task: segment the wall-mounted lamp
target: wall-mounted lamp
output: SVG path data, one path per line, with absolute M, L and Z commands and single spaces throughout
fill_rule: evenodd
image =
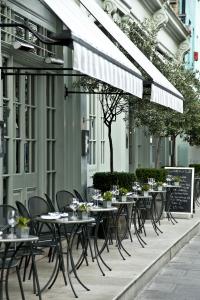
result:
M 63 65 L 64 64 L 64 60 L 58 58 L 50 57 L 46 57 L 44 61 L 46 61 L 44 62 L 48 64 L 52 64 Z
M 13 45 L 14 49 L 26 51 L 27 52 L 32 51 L 34 50 L 34 46 L 24 42 L 17 41 L 13 43 Z

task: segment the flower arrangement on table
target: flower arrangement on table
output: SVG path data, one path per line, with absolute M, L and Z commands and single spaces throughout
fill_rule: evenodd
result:
M 144 196 L 148 195 L 148 191 L 150 190 L 150 185 L 146 183 L 142 185 L 142 191 L 144 195 Z
M 119 189 L 119 198 L 122 202 L 126 201 L 126 195 L 128 192 L 128 190 L 126 188 L 122 187 Z
M 83 218 L 81 219 L 88 218 L 88 214 L 90 211 L 90 206 L 86 203 L 79 203 L 77 206 L 77 210 L 79 217 Z
M 25 217 L 23 217 L 21 216 L 17 218 L 16 231 L 17 236 L 22 237 L 28 237 L 30 228 L 29 227 L 28 225 L 30 221 L 30 219 Z
M 175 185 L 179 185 L 181 180 L 181 177 L 179 176 L 174 176 L 173 179 Z
M 113 192 L 107 191 L 103 193 L 103 207 L 107 208 L 110 207 L 111 207 L 112 199 L 113 196 L 112 193 Z
M 162 191 L 163 187 L 163 182 L 161 181 L 159 182 L 157 182 L 157 189 L 161 191 Z

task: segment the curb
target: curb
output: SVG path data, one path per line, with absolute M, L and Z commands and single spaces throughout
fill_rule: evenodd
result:
M 197 222 L 194 226 L 187 231 L 172 245 L 167 249 L 150 265 L 145 269 L 143 273 L 138 276 L 138 278 L 137 278 L 132 281 L 116 296 L 111 300 L 134 300 L 137 295 L 145 286 L 157 273 L 160 269 L 172 259 L 200 230 L 200 222 Z

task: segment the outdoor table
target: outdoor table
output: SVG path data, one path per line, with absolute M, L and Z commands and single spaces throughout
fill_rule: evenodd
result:
M 128 195 L 128 199 L 131 199 L 135 201 L 135 206 L 133 206 L 132 215 L 132 220 L 134 225 L 135 233 L 136 236 L 139 242 L 142 247 L 147 244 L 141 236 L 141 233 L 143 229 L 145 235 L 146 237 L 146 233 L 144 225 L 146 219 L 142 213 L 141 212 L 143 206 L 145 210 L 148 208 L 153 208 L 152 207 L 152 196 L 150 195 L 145 196 L 132 193 L 133 194 Z M 154 229 L 155 231 L 156 229 L 156 224 L 154 220 L 153 215 L 151 212 L 151 209 L 150 210 L 151 221 Z M 144 199 L 147 202 L 145 203 L 144 204 Z
M 20 250 L 24 243 L 29 244 L 30 244 L 30 253 L 32 260 L 32 265 L 35 278 L 38 295 L 40 300 L 41 300 L 40 286 L 39 283 L 36 265 L 35 262 L 35 257 L 33 253 L 33 243 L 37 241 L 39 237 L 30 235 L 27 237 L 19 237 L 14 234 L 2 234 L 4 235 L 0 235 L 0 247 L 3 243 L 5 246 L 3 253 L 4 252 L 1 263 L 2 267 L 1 266 L 0 285 L 0 300 L 4 299 L 3 298 L 3 278 L 5 269 L 6 259 L 9 258 L 9 262 L 8 264 L 6 277 L 5 281 L 5 285 L 6 299 L 9 299 L 8 290 L 8 286 L 9 268 Z M 23 300 L 24 298 L 25 300 L 21 279 L 18 277 L 19 278 L 20 288 Z M 13 246 L 14 243 L 14 251 L 12 246 L 12 251 L 11 256 L 7 256 L 7 255 L 11 249 L 11 245 Z
M 116 225 L 117 223 L 116 230 L 116 236 L 118 248 L 120 254 L 124 261 L 126 259 L 122 253 L 122 249 L 128 256 L 131 256 L 129 252 L 127 251 L 122 243 L 123 240 L 128 232 L 131 241 L 132 243 L 132 237 L 130 228 L 131 222 L 132 208 L 134 204 L 135 204 L 133 200 L 128 200 L 128 199 L 125 201 L 115 201 L 111 204 L 113 205 L 116 206 L 114 205 L 118 206 L 118 211 L 116 217 Z M 121 238 L 120 236 L 119 227 L 118 225 L 120 216 L 123 215 L 123 211 L 125 215 L 126 226 L 124 234 Z
M 96 219 L 89 217 L 86 219 L 81 219 L 69 213 L 69 217 L 57 218 L 45 218 L 45 216 L 37 217 L 34 221 L 55 225 L 56 231 L 51 232 L 55 235 L 58 232 L 58 243 L 59 247 L 57 247 L 58 263 L 56 263 L 53 272 L 50 277 L 50 278 L 41 291 L 45 290 L 48 285 L 49 290 L 56 281 L 58 274 L 60 270 L 65 271 L 64 267 L 64 263 L 63 254 L 66 254 L 67 258 L 67 263 L 66 274 L 75 297 L 78 298 L 77 294 L 74 288 L 71 277 L 72 272 L 79 283 L 79 284 L 83 286 L 88 292 L 90 290 L 86 286 L 80 279 L 77 273 L 76 267 L 74 263 L 73 254 L 73 244 L 76 234 L 80 228 L 86 230 L 88 229 L 84 229 L 90 223 L 94 222 Z M 72 225 L 70 236 L 66 235 L 67 245 L 67 249 L 65 253 L 62 246 L 62 239 L 60 227 L 62 225 L 67 226 Z M 65 284 L 66 284 L 65 274 L 63 273 Z
M 164 195 L 166 194 L 166 190 L 149 190 L 150 195 L 152 196 L 152 200 L 151 211 L 153 222 L 156 234 L 158 235 L 158 230 L 161 233 L 163 233 L 160 228 L 159 228 L 157 224 L 161 225 L 160 224 L 160 220 L 164 210 L 164 203 L 165 205 Z M 160 194 L 161 198 L 161 207 L 159 211 L 159 213 L 156 206 L 156 199 L 158 194 Z
M 116 207 L 104 208 L 99 206 L 95 207 L 96 206 L 90 208 L 91 213 L 95 213 L 96 215 L 96 223 L 94 237 L 94 244 L 95 258 L 97 262 L 99 268 L 103 276 L 105 276 L 105 274 L 101 266 L 100 261 L 101 261 L 104 266 L 110 271 L 111 271 L 111 269 L 105 261 L 102 256 L 102 251 L 103 253 L 104 249 L 108 247 L 108 243 L 110 230 L 110 217 L 113 218 L 113 212 L 114 214 L 117 210 L 117 208 Z M 102 220 L 106 220 L 106 226 L 104 226 L 104 236 L 105 240 L 103 246 L 99 250 L 98 241 L 98 237 L 99 227 L 102 222 Z
M 181 186 L 169 185 L 167 185 L 166 188 L 166 200 L 165 209 L 167 216 L 169 222 L 170 220 L 172 224 L 178 223 L 178 222 L 172 214 L 170 210 L 171 206 L 171 200 L 170 196 L 173 191 L 173 189 L 181 188 Z

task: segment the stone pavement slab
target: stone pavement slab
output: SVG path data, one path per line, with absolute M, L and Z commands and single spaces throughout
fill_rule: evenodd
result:
M 143 249 L 133 234 L 133 243 L 128 239 L 124 241 L 124 245 L 130 253 L 131 257 L 126 256 L 126 260 L 122 260 L 115 246 L 111 244 L 109 253 L 104 251 L 103 256 L 108 264 L 113 268 L 111 272 L 104 268 L 106 276 L 102 276 L 97 266 L 96 262 L 92 262 L 88 256 L 89 266 L 83 264 L 78 271 L 81 280 L 90 288 L 89 292 L 85 290 L 77 283 L 75 278 L 73 278 L 74 286 L 78 294 L 80 300 L 131 300 L 136 299 L 136 296 L 142 289 L 155 275 L 164 266 L 176 255 L 178 251 L 196 235 L 199 231 L 200 209 L 197 208 L 196 212 L 193 218 L 187 219 L 179 219 L 177 224 L 174 225 L 166 219 L 161 220 L 160 227 L 164 234 L 156 235 L 150 222 L 147 222 L 146 227 L 147 236 L 144 238 L 147 244 Z M 175 257 L 170 266 L 171 269 L 162 271 L 164 279 L 157 278 L 158 288 L 154 289 L 155 285 L 150 286 L 147 291 L 145 290 L 141 299 L 177 299 L 168 297 L 176 291 L 179 296 L 181 292 L 181 286 L 175 285 L 175 279 L 178 279 L 179 283 L 184 285 L 188 280 L 188 276 L 192 275 L 195 294 L 198 290 L 197 285 L 198 280 L 195 280 L 195 272 L 199 267 L 199 263 L 194 263 L 194 269 L 190 270 L 186 263 L 187 259 L 183 257 L 179 259 Z M 53 287 L 49 290 L 44 291 L 42 295 L 43 300 L 49 299 L 70 300 L 75 298 L 69 286 L 65 286 L 61 273 L 59 276 Z M 52 269 L 52 264 L 50 264 L 43 258 L 37 262 L 38 269 L 41 286 L 48 280 Z M 18 285 L 15 274 L 11 275 L 9 281 L 10 298 L 16 300 L 20 299 Z M 37 299 L 32 290 L 32 281 L 25 281 L 24 286 L 26 299 L 32 300 Z M 193 241 L 197 250 L 199 247 L 198 239 Z M 190 260 L 193 260 L 195 254 L 189 253 Z M 187 250 L 184 255 L 188 257 L 188 252 L 190 248 Z M 184 284 L 179 278 L 185 278 Z M 172 281 L 172 274 L 176 274 Z M 158 292 L 162 288 L 162 295 Z M 169 281 L 164 280 L 169 279 Z
M 189 242 L 185 247 L 181 249 L 179 253 L 165 266 L 162 269 L 153 279 L 143 290 L 136 298 L 138 300 L 143 300 L 164 299 L 173 300 L 177 299 L 186 300 L 200 300 L 200 234 L 198 234 L 193 238 Z

